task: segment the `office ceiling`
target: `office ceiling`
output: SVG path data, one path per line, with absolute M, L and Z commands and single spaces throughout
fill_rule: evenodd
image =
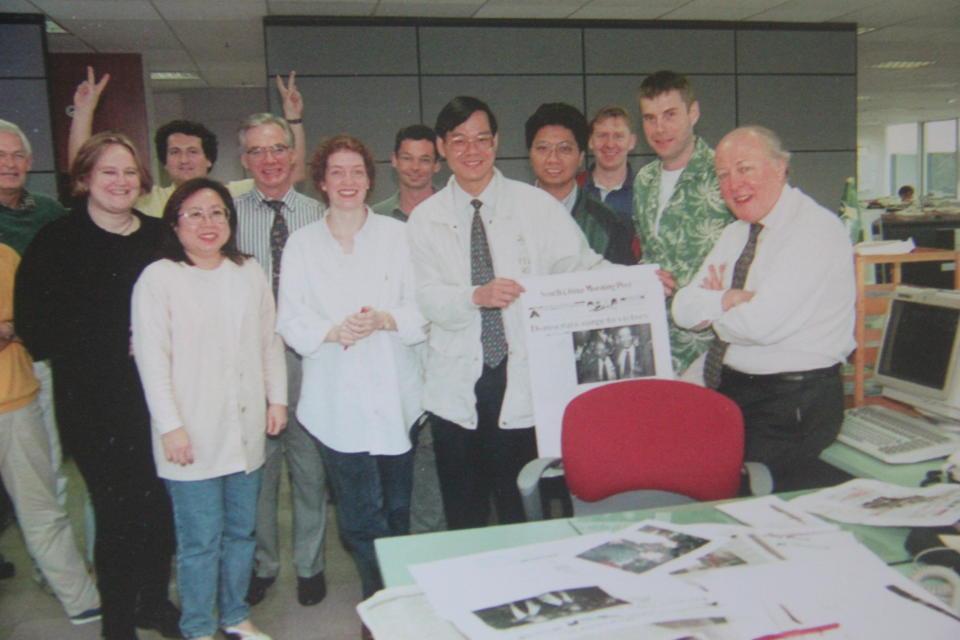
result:
M 154 91 L 177 90 L 188 88 L 262 86 L 264 82 L 263 16 L 312 15 L 379 17 L 434 17 L 468 19 L 506 18 L 771 21 L 784 22 L 845 22 L 858 24 L 859 124 L 864 126 L 959 117 L 960 113 L 960 0 L 689 0 L 0 0 L 0 12 L 45 13 L 70 33 L 49 36 L 50 49 L 55 52 L 140 52 L 148 71 L 189 71 L 198 74 L 200 81 L 150 81 Z M 877 69 L 874 65 L 891 62 L 930 62 L 915 69 Z

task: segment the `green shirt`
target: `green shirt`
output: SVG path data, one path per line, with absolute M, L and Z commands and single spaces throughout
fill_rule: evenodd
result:
M 392 217 L 402 222 L 407 222 L 408 216 L 404 213 L 400 207 L 399 195 L 399 191 L 392 196 L 370 207 L 375 213 Z
M 659 206 L 659 196 L 662 162 L 657 160 L 646 165 L 637 173 L 634 184 L 634 223 L 641 244 L 643 263 L 659 263 L 660 268 L 673 274 L 677 290 L 688 284 L 715 243 L 724 227 L 734 220 L 721 196 L 714 166 L 714 153 L 702 138 L 696 137 L 694 152 L 680 176 L 668 203 L 661 215 L 657 234 L 653 232 Z M 681 329 L 675 325 L 668 313 L 671 347 L 675 372 L 679 376 L 707 349 L 715 334 L 709 329 L 698 331 Z M 672 299 L 667 299 L 668 309 Z
M 22 255 L 27 246 L 39 230 L 48 223 L 69 213 L 57 200 L 40 194 L 32 194 L 23 189 L 18 208 L 12 209 L 0 203 L 0 243 L 6 244 L 12 247 L 18 254 Z
M 591 248 L 610 262 L 626 265 L 636 264 L 636 259 L 632 252 L 633 231 L 626 225 L 612 208 L 588 196 L 584 190 L 574 186 L 577 191 L 571 214 L 583 232 Z

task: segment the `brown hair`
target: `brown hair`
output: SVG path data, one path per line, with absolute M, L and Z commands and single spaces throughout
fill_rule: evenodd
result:
M 630 133 L 635 133 L 635 127 L 633 118 L 629 112 L 623 107 L 616 105 L 607 105 L 597 110 L 589 124 L 590 134 L 592 135 L 595 126 L 599 123 L 608 119 L 615 118 L 622 118 L 626 123 Z
M 107 131 L 93 135 L 80 148 L 70 168 L 72 191 L 73 196 L 86 196 L 89 190 L 86 183 L 102 154 L 112 145 L 118 145 L 127 149 L 131 154 L 138 170 L 141 195 L 146 193 L 153 187 L 153 181 L 148 169 L 141 160 L 138 152 L 131 139 L 122 133 Z
M 639 88 L 638 97 L 645 99 L 652 99 L 664 93 L 675 90 L 679 92 L 681 98 L 688 109 L 696 99 L 694 92 L 688 80 L 684 75 L 668 70 L 662 70 L 652 74 L 644 79 Z
M 220 250 L 221 254 L 240 266 L 249 256 L 239 251 L 236 244 L 237 214 L 232 196 L 222 183 L 205 177 L 191 179 L 180 185 L 169 198 L 162 214 L 163 226 L 158 253 L 160 257 L 179 262 L 184 262 L 190 265 L 194 264 L 187 255 L 174 229 L 180 221 L 180 211 L 185 201 L 193 195 L 204 189 L 209 189 L 217 193 L 227 210 L 230 235 L 225 244 Z
M 311 159 L 311 178 L 317 190 L 326 204 L 329 204 L 329 195 L 320 188 L 320 183 L 324 180 L 329 157 L 334 153 L 340 151 L 351 151 L 359 154 L 363 160 L 369 184 L 368 195 L 373 192 L 375 181 L 375 162 L 371 151 L 360 139 L 346 134 L 341 134 L 324 140 L 317 148 Z

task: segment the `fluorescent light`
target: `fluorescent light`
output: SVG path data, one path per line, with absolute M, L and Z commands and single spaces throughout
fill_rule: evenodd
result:
M 45 16 L 45 29 L 46 33 L 51 34 L 67 34 L 68 32 L 64 28 L 47 16 Z
M 196 73 L 180 71 L 168 71 L 164 72 L 151 72 L 150 76 L 151 80 L 171 81 L 172 80 L 200 80 L 200 77 Z
M 861 27 L 857 29 L 857 35 L 864 35 L 872 32 L 877 30 L 876 28 L 872 27 Z
M 925 67 L 936 63 L 933 61 L 887 61 L 870 66 L 871 68 L 887 70 L 910 70 Z

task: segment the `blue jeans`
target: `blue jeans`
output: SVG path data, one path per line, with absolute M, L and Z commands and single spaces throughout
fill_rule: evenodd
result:
M 413 449 L 401 455 L 371 455 L 367 453 L 342 453 L 317 442 L 336 499 L 337 515 L 341 536 L 350 548 L 361 579 L 363 598 L 369 597 L 383 586 L 375 554 L 374 539 L 408 534 L 413 471 Z
M 252 569 L 255 545 L 254 530 L 261 473 L 260 469 L 248 474 L 243 472 L 197 481 L 165 481 L 173 504 L 177 543 L 177 579 L 182 611 L 180 627 L 185 639 L 215 635 L 218 624 L 213 611 L 218 607 L 220 626 L 232 626 L 249 618 L 249 607 L 245 599 Z

